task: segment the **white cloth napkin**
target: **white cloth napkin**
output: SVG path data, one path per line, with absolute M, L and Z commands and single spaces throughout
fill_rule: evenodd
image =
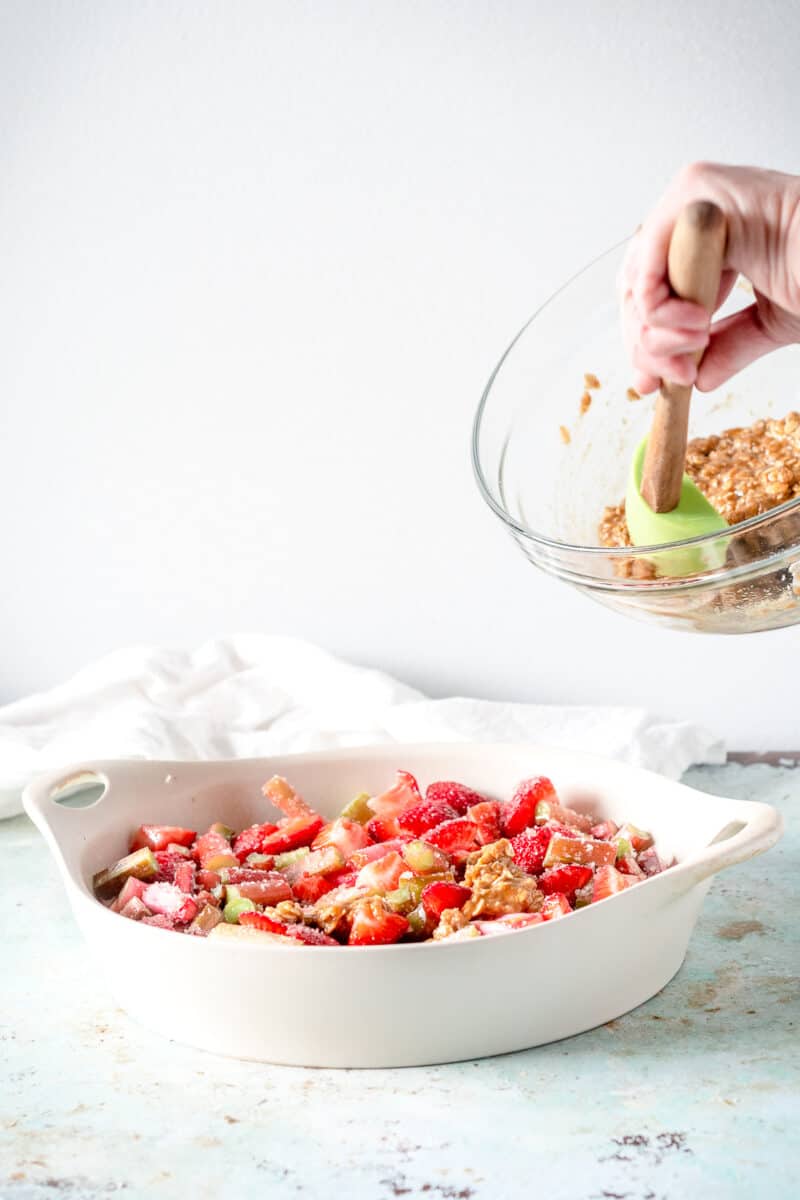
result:
M 128 648 L 101 658 L 52 690 L 0 707 L 0 818 L 21 812 L 21 789 L 35 773 L 75 762 L 107 758 L 186 760 L 252 757 L 380 742 L 445 741 L 534 741 L 600 753 L 677 777 L 692 763 L 725 761 L 723 743 L 696 725 L 656 719 L 639 708 L 550 706 L 456 698 L 434 700 L 376 670 L 353 666 L 304 641 L 283 637 L 251 635 L 212 641 L 191 652 L 148 647 Z

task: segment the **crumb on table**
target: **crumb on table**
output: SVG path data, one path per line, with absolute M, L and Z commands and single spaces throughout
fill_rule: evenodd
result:
M 598 389 L 601 387 L 601 383 L 596 375 L 592 373 L 584 373 L 584 385 L 586 389 Z
M 569 444 L 571 441 L 571 436 L 568 428 L 563 425 L 562 424 L 559 428 L 562 441 L 566 444 Z
M 632 402 L 637 401 L 641 399 L 641 395 L 637 391 L 631 387 L 629 387 L 626 393 L 627 399 Z
M 592 401 L 591 393 L 588 391 L 584 391 L 580 403 L 580 412 L 582 416 L 588 411 L 591 405 Z

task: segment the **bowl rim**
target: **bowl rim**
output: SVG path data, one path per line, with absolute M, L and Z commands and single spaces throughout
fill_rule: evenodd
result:
M 586 555 L 589 559 L 618 561 L 626 559 L 642 560 L 666 549 L 679 551 L 688 548 L 709 546 L 720 539 L 720 532 L 701 535 L 675 542 L 625 547 L 608 547 L 568 542 L 542 534 L 516 520 L 504 505 L 495 499 L 481 465 L 480 442 L 483 424 L 495 380 L 514 349 L 536 319 L 574 283 L 604 260 L 617 252 L 632 239 L 628 237 L 617 242 L 577 270 L 536 308 L 509 343 L 490 375 L 482 393 L 472 424 L 471 457 L 473 472 L 480 493 L 486 504 L 514 535 L 542 547 L 572 555 Z M 711 581 L 733 580 L 780 562 L 787 551 L 785 547 L 746 563 L 682 577 L 665 576 L 654 579 L 588 577 L 594 586 L 610 590 L 671 590 L 702 586 Z M 800 495 L 762 513 L 730 526 L 724 537 L 730 537 L 754 530 L 792 511 L 800 511 Z M 500 456 L 500 480 L 510 438 L 507 434 Z

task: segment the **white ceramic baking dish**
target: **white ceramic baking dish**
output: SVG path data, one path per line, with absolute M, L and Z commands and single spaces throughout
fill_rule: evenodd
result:
M 81 764 L 37 778 L 25 791 L 24 806 L 56 858 L 74 914 L 118 1003 L 141 1023 L 170 1038 L 221 1054 L 276 1063 L 334 1067 L 377 1067 L 430 1064 L 509 1052 L 573 1035 L 621 1015 L 659 992 L 681 966 L 700 906 L 715 872 L 767 850 L 782 834 L 780 813 L 766 805 L 710 796 L 625 764 L 541 746 L 451 744 L 420 746 L 395 745 L 256 760 L 191 763 L 115 761 Z M 559 920 L 505 935 L 459 942 L 341 949 L 229 943 L 183 936 L 121 918 L 93 899 L 91 875 L 126 852 L 129 831 L 142 822 L 173 823 L 201 830 L 217 819 L 239 828 L 274 815 L 260 794 L 260 784 L 274 773 L 284 774 L 326 816 L 334 816 L 357 791 L 379 792 L 389 785 L 398 766 L 412 771 L 423 785 L 435 778 L 454 778 L 497 798 L 507 797 L 521 777 L 549 774 L 565 803 L 652 830 L 664 856 L 678 856 L 677 866 L 618 895 Z M 105 787 L 92 806 L 67 807 L 77 789 Z

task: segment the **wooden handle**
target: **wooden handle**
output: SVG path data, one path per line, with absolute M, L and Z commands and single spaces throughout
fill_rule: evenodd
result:
M 727 239 L 726 220 L 721 210 L 710 201 L 698 201 L 687 206 L 680 215 L 674 228 L 668 252 L 668 277 L 672 291 L 680 298 L 700 303 L 712 315 L 718 292 Z M 663 380 L 647 444 L 642 476 L 641 494 L 652 510 L 659 513 L 672 512 L 679 503 L 686 456 L 689 410 L 692 388 Z M 700 351 L 696 356 L 698 363 L 703 356 Z

